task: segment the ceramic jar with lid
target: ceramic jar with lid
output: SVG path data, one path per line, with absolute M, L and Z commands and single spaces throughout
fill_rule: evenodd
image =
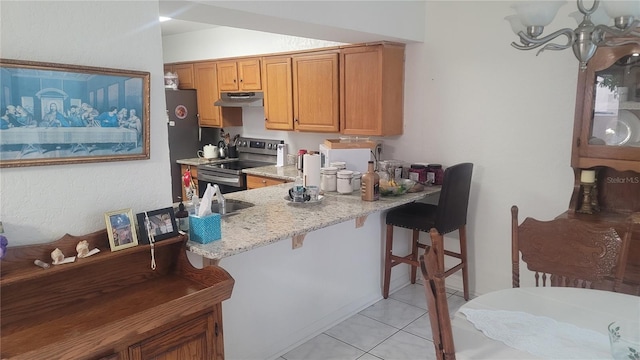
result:
M 358 172 L 359 171 L 355 171 L 353 172 L 352 181 L 352 187 L 353 191 L 360 191 L 361 185 L 361 181 L 362 173 Z
M 349 170 L 338 170 L 337 173 L 337 192 L 341 194 L 350 194 L 353 190 L 352 180 L 353 176 L 353 171 Z
M 325 167 L 321 169 L 321 190 L 324 192 L 335 192 L 337 188 L 337 168 L 333 167 Z
M 347 169 L 346 168 L 346 162 L 342 161 L 335 161 L 337 162 L 332 162 L 328 165 L 331 167 L 333 167 L 337 168 L 338 171 Z

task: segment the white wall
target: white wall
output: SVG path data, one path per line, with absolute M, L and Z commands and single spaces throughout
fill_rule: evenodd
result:
M 550 219 L 567 209 L 573 183 L 570 155 L 578 64 L 570 50 L 559 52 L 547 51 L 536 57 L 534 52 L 519 51 L 508 45 L 516 39 L 504 17 L 512 13 L 509 1 L 426 1 L 424 43 L 408 43 L 406 51 L 404 135 L 384 139 L 383 158 L 419 162 L 441 163 L 446 166 L 469 161 L 475 164 L 468 222 L 471 292 L 482 293 L 511 286 L 510 243 L 510 206 L 519 205 L 521 218 L 532 216 L 542 219 Z M 245 109 L 244 128 L 240 129 L 245 135 L 285 139 L 290 145 L 290 152 L 300 148 L 311 148 L 326 139 L 337 135 L 299 133 L 264 130 L 260 109 Z M 220 56 L 250 55 L 284 50 L 284 45 L 270 51 L 263 41 L 252 41 L 250 33 L 238 32 L 233 38 L 236 42 L 233 50 Z M 181 60 L 190 60 L 183 54 L 176 55 L 172 47 L 179 43 L 187 47 L 189 39 L 199 33 L 164 38 L 164 56 L 179 56 Z M 575 26 L 575 22 L 566 16 L 575 8 L 566 5 L 549 29 L 554 31 L 562 27 Z M 305 39 L 295 42 L 289 36 L 281 42 L 275 37 L 273 43 L 304 47 L 310 43 Z M 191 48 L 193 59 L 207 58 L 199 40 Z M 216 52 L 222 51 L 214 30 L 205 34 Z M 455 275 L 447 279 L 447 286 L 461 288 L 461 276 Z M 456 246 L 458 233 L 446 236 L 448 246 Z M 234 30 L 226 28 L 226 37 Z M 287 33 L 295 35 L 295 27 Z
M 157 1 L 118 2 L 114 1 L 1 1 L 0 6 L 0 57 L 4 58 L 147 71 L 151 73 L 151 135 L 150 140 L 151 156 L 150 160 L 108 162 L 72 165 L 43 166 L 1 169 L 1 206 L 0 215 L 10 246 L 53 241 L 67 233 L 81 235 L 105 228 L 104 212 L 132 207 L 133 213 L 171 206 L 171 192 L 163 82 L 162 53 Z

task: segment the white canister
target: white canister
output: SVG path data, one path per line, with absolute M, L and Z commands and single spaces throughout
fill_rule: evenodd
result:
M 361 187 L 361 179 L 362 175 L 360 172 L 356 171 L 353 172 L 352 181 L 352 187 L 353 191 L 360 191 Z
M 353 175 L 353 171 L 349 170 L 338 170 L 337 173 L 337 192 L 341 194 L 350 194 L 353 190 L 352 181 Z
M 335 192 L 337 187 L 337 168 L 333 167 L 325 167 L 321 169 L 321 190 L 324 192 Z
M 346 169 L 346 162 L 342 161 L 338 161 L 336 162 L 332 162 L 328 165 L 331 167 L 335 167 L 338 171 Z

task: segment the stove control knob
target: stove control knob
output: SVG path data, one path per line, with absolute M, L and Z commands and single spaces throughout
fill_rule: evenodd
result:
M 272 144 L 270 143 L 267 144 L 267 149 L 271 150 L 272 148 Z
M 242 141 L 242 146 L 245 147 L 247 146 L 247 142 L 246 141 Z

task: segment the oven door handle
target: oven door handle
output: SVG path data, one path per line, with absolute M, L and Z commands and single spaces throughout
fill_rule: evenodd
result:
M 197 177 L 199 181 L 209 182 L 213 183 L 226 185 L 239 187 L 240 185 L 240 178 L 236 177 L 222 177 L 210 175 L 202 175 Z

